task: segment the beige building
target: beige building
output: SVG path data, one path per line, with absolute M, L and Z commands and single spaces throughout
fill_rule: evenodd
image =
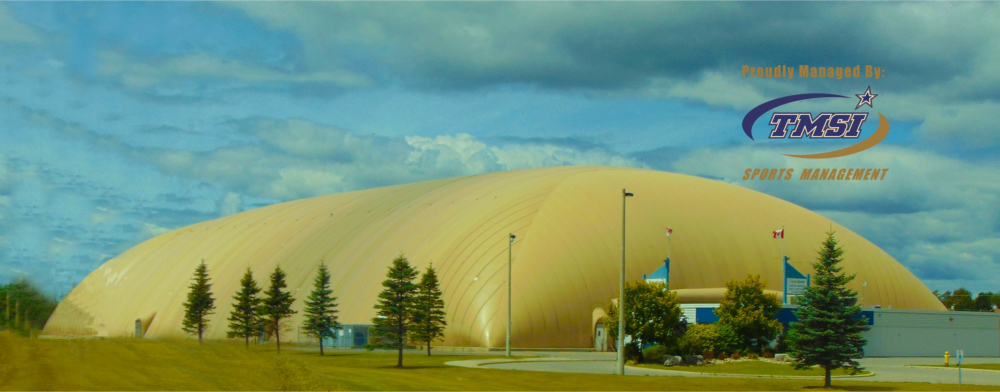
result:
M 670 285 L 685 303 L 718 302 L 726 281 L 757 273 L 767 280 L 770 291 L 782 291 L 781 241 L 772 238 L 772 231 L 786 226 L 785 248 L 791 264 L 807 274 L 827 231 L 833 229 L 845 251 L 844 270 L 858 275 L 851 288 L 860 292 L 865 280 L 864 302 L 894 309 L 945 310 L 939 301 L 915 276 L 877 246 L 844 227 L 806 209 L 768 195 L 718 181 L 665 172 L 624 168 L 567 166 L 503 172 L 439 180 L 317 197 L 274 205 L 172 231 L 138 245 L 96 269 L 63 300 L 45 327 L 45 334 L 119 336 L 133 333 L 135 320 L 141 318 L 146 337 L 180 337 L 185 293 L 196 265 L 204 259 L 209 268 L 217 307 L 206 337 L 224 339 L 231 298 L 247 265 L 262 284 L 277 264 L 286 271 L 298 314 L 291 319 L 291 326 L 302 324 L 302 307 L 320 261 L 330 265 L 335 293 L 339 297 L 340 321 L 345 324 L 370 324 L 375 300 L 390 261 L 402 252 L 421 272 L 431 263 L 439 272 L 447 314 L 445 346 L 503 347 L 506 328 L 508 233 L 518 234 L 513 246 L 513 346 L 522 348 L 549 347 L 594 347 L 594 326 L 618 291 L 622 233 L 622 188 L 636 194 L 627 201 L 627 279 L 636 280 L 660 267 L 667 253 L 666 226 L 673 227 Z

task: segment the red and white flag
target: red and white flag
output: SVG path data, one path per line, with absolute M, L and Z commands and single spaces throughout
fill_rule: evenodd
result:
M 666 229 L 666 236 L 669 237 L 672 233 L 673 230 L 669 227 L 667 228 Z
M 784 236 L 784 229 L 779 229 L 781 230 L 777 230 L 773 231 L 773 238 L 775 239 L 782 238 L 783 240 Z

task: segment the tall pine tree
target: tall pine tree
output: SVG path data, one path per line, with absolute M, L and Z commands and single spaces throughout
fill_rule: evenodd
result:
M 398 361 L 396 367 L 403 367 L 403 351 L 407 334 L 413 323 L 413 316 L 417 290 L 417 285 L 412 282 L 419 273 L 412 268 L 405 256 L 401 255 L 394 259 L 387 274 L 387 279 L 382 284 L 384 289 L 378 296 L 378 301 L 375 307 L 378 316 L 372 320 L 381 339 L 398 349 Z
M 248 267 L 240 283 L 242 288 L 232 297 L 235 301 L 229 319 L 229 330 L 226 335 L 230 338 L 234 338 L 243 337 L 248 348 L 250 337 L 256 336 L 261 320 L 260 308 L 262 301 L 259 294 L 262 290 L 254 278 L 251 269 Z
M 825 387 L 831 387 L 831 371 L 838 368 L 850 368 L 853 373 L 862 369 L 856 360 L 864 354 L 862 350 L 867 341 L 861 336 L 868 328 L 866 320 L 858 317 L 861 309 L 857 304 L 857 293 L 844 287 L 856 277 L 842 273 L 839 264 L 842 260 L 843 250 L 838 244 L 831 231 L 819 252 L 818 262 L 812 264 L 816 274 L 813 285 L 808 287 L 799 301 L 800 308 L 795 312 L 799 321 L 791 323 L 789 336 L 791 351 L 796 359 L 796 367 L 800 369 L 818 365 L 825 369 Z
M 188 294 L 187 300 L 184 304 L 185 312 L 183 323 L 183 330 L 189 333 L 197 335 L 200 343 L 203 339 L 203 334 L 208 326 L 208 316 L 214 313 L 215 306 L 211 291 L 211 284 L 209 283 L 208 270 L 203 259 L 201 264 L 197 267 L 193 279 L 193 283 L 189 286 L 190 290 Z
M 333 292 L 330 286 L 330 281 L 331 277 L 325 263 L 320 265 L 317 275 L 314 282 L 314 289 L 306 301 L 305 318 L 304 327 L 310 335 L 317 337 L 320 341 L 320 350 L 321 356 L 324 355 L 323 339 L 334 337 L 334 331 L 342 328 L 336 317 L 337 310 L 336 297 L 331 296 Z
M 270 276 L 270 286 L 266 292 L 262 307 L 262 315 L 265 321 L 266 328 L 275 336 L 277 344 L 277 350 L 280 354 L 280 333 L 283 327 L 282 322 L 285 319 L 298 312 L 291 309 L 294 300 L 289 292 L 283 291 L 287 286 L 285 279 L 286 275 L 280 268 L 280 266 L 276 266 L 275 270 Z
M 432 266 L 428 266 L 418 286 L 414 311 L 414 325 L 409 336 L 414 340 L 427 343 L 427 355 L 431 356 L 431 342 L 444 337 L 444 328 L 447 324 L 445 321 L 444 302 L 441 298 L 442 294 L 439 287 L 439 282 L 435 271 Z

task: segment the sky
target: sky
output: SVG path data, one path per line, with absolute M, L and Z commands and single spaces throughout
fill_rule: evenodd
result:
M 114 2 L 34 3 L 0 3 L 0 282 L 26 276 L 59 297 L 104 262 L 149 238 L 184 226 L 284 201 L 431 179 L 554 165 L 602 165 L 646 168 L 702 176 L 770 194 L 811 209 L 870 239 L 936 290 L 1000 291 L 1000 131 L 992 117 L 1000 108 L 1000 3 L 712 2 L 420 2 L 406 3 L 302 2 Z M 740 123 L 750 109 L 773 98 L 804 93 L 862 94 L 869 85 L 876 95 L 865 130 L 875 128 L 879 112 L 892 124 L 890 136 L 871 150 L 840 158 L 807 161 L 782 154 L 827 151 L 845 145 L 836 141 L 767 141 L 767 117 L 757 122 L 755 141 L 745 136 Z M 743 181 L 745 168 L 882 167 L 891 169 L 881 182 Z M 803 65 L 830 67 L 875 65 L 886 71 L 882 79 L 759 79 L 742 77 L 741 66 Z M 801 109 L 854 111 L 854 102 L 843 99 Z

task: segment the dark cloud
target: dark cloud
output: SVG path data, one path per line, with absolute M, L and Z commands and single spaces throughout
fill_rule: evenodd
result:
M 810 64 L 824 66 L 871 64 L 884 67 L 899 88 L 918 88 L 970 73 L 974 63 L 956 60 L 982 57 L 990 49 L 996 27 L 986 21 L 998 11 L 996 4 L 804 3 L 727 3 L 622 2 L 618 3 L 422 3 L 364 4 L 320 3 L 277 4 L 271 3 L 235 4 L 264 23 L 300 35 L 310 63 L 326 62 L 338 66 L 348 59 L 370 59 L 392 70 L 391 77 L 419 86 L 443 88 L 475 88 L 492 85 L 523 84 L 562 89 L 617 89 L 638 87 L 654 77 L 691 79 L 711 69 L 738 74 L 741 64 L 762 66 Z

